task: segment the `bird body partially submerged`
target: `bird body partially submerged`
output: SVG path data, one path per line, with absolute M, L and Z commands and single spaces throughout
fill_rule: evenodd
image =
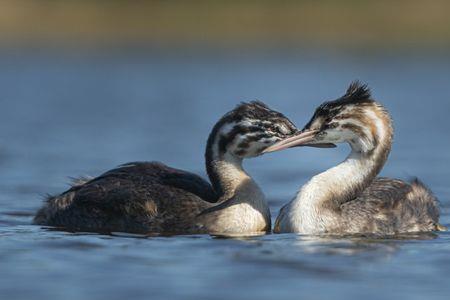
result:
M 98 177 L 77 184 L 67 191 L 57 196 L 50 196 L 44 205 L 38 212 L 34 220 L 36 224 L 52 226 L 72 231 L 123 232 L 150 234 L 187 234 L 206 233 L 227 235 L 265 233 L 271 230 L 270 212 L 264 195 L 256 183 L 244 170 L 242 166 L 243 159 L 260 155 L 265 148 L 295 132 L 296 128 L 285 116 L 269 108 L 260 101 L 242 104 L 222 117 L 214 127 L 209 137 L 206 149 L 206 168 L 212 185 L 192 173 L 171 168 L 156 162 L 147 163 L 143 162 L 130 163 L 109 171 Z
M 176 234 L 183 226 L 183 231 L 190 232 L 195 229 L 185 225 L 192 222 L 193 218 L 203 210 L 213 205 L 215 194 L 210 185 L 198 176 L 179 170 L 171 168 L 159 162 L 136 162 L 120 166 L 84 183 L 75 185 L 67 191 L 57 196 L 49 196 L 46 203 L 38 212 L 35 218 L 36 224 L 53 226 L 75 231 L 109 232 L 113 231 L 137 233 L 162 232 L 166 231 L 167 234 Z M 161 218 L 161 213 L 171 214 Z
M 308 234 L 346 234 L 359 233 L 392 234 L 410 232 L 432 231 L 440 229 L 438 202 L 429 189 L 417 180 L 410 183 L 395 179 L 376 178 L 386 161 L 391 148 L 393 133 L 391 118 L 384 107 L 373 100 L 367 87 L 356 82 L 351 85 L 344 96 L 334 101 L 326 102 L 320 106 L 300 134 L 290 137 L 267 148 L 265 152 L 276 151 L 295 146 L 305 146 L 326 143 L 348 143 L 351 147 L 351 153 L 344 162 L 314 177 L 303 186 L 295 198 L 281 209 L 275 225 L 275 233 L 296 232 Z
M 437 200 L 430 190 L 416 178 L 411 182 L 406 182 L 402 180 L 378 177 L 357 197 L 340 205 L 325 205 L 316 207 L 317 212 L 302 213 L 303 207 L 297 207 L 294 200 L 282 208 L 276 220 L 274 228 L 274 233 L 297 232 L 307 234 L 371 234 L 392 235 L 404 233 L 424 232 L 446 230 L 445 226 L 439 225 L 439 205 Z

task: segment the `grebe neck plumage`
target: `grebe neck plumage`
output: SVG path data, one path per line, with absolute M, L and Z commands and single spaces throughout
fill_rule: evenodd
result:
M 367 133 L 367 139 L 355 139 L 350 142 L 351 152 L 343 162 L 311 178 L 301 189 L 294 200 L 292 201 L 290 214 L 295 216 L 293 220 L 303 220 L 298 226 L 302 232 L 327 232 L 326 224 L 323 220 L 329 218 L 328 223 L 332 220 L 336 212 L 338 212 L 341 205 L 356 198 L 370 185 L 381 170 L 385 163 L 390 152 L 392 141 L 392 128 L 390 119 L 386 117 L 384 122 L 376 122 L 379 120 L 373 120 L 378 124 L 373 131 Z M 351 123 L 355 130 L 364 130 L 356 125 L 353 125 L 359 122 L 355 120 Z
M 300 133 L 275 144 L 265 150 L 265 152 L 276 151 L 295 146 L 312 146 L 325 143 L 349 143 L 351 152 L 344 162 L 314 177 L 302 187 L 295 199 L 282 208 L 276 222 L 274 232 L 298 232 L 311 234 L 332 233 L 330 234 L 359 233 L 391 234 L 416 231 L 430 231 L 439 228 L 438 220 L 439 216 L 438 201 L 428 189 L 417 180 L 410 183 L 395 179 L 376 178 L 386 161 L 391 148 L 393 133 L 390 115 L 382 105 L 372 100 L 369 89 L 364 85 L 357 82 L 351 84 L 344 96 L 336 100 L 327 102 L 319 106 L 312 118 Z
M 116 231 L 150 234 L 184 234 L 203 233 L 226 234 L 248 234 L 256 232 L 265 232 L 270 230 L 270 214 L 267 203 L 262 192 L 254 181 L 244 170 L 242 166 L 243 159 L 259 156 L 265 148 L 294 133 L 297 129 L 284 115 L 272 110 L 262 103 L 257 101 L 241 104 L 223 116 L 215 125 L 208 139 L 206 150 L 206 167 L 212 186 L 196 175 L 185 171 L 171 168 L 159 162 L 136 162 L 123 165 L 109 171 L 95 178 L 81 182 L 62 194 L 49 197 L 34 219 L 35 224 L 54 226 L 75 231 L 107 232 Z
M 207 218 L 210 225 L 210 232 L 224 231 L 224 227 L 229 234 L 236 230 L 230 224 L 241 227 L 240 231 L 250 231 L 256 228 L 264 228 L 264 231 L 271 231 L 270 211 L 264 195 L 258 185 L 248 173 L 243 168 L 243 159 L 260 155 L 265 148 L 279 140 L 293 134 L 296 130 L 294 125 L 284 116 L 275 112 L 267 115 L 267 107 L 259 102 L 253 102 L 258 109 L 242 107 L 239 114 L 249 115 L 247 119 L 243 120 L 235 114 L 227 114 L 214 127 L 208 139 L 205 154 L 206 169 L 214 190 L 218 197 L 219 206 L 212 207 L 201 214 L 201 218 Z M 263 115 L 261 109 L 266 110 Z

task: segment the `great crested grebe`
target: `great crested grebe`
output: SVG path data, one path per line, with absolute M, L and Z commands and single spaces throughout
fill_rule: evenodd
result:
M 171 168 L 159 162 L 140 162 L 128 163 L 90 180 L 83 181 L 58 196 L 49 197 L 34 219 L 35 224 L 59 227 L 73 231 L 116 232 L 171 234 L 189 234 L 202 233 L 225 234 L 245 234 L 267 232 L 271 230 L 271 223 L 269 207 L 262 192 L 256 183 L 244 170 L 242 166 L 243 159 L 258 156 L 269 146 L 295 133 L 297 129 L 284 115 L 269 108 L 261 102 L 243 103 L 222 117 L 214 127 L 208 138 L 205 155 L 207 172 L 213 187 L 198 176 L 191 173 Z
M 367 233 L 388 235 L 400 233 L 442 230 L 446 228 L 438 224 L 439 214 L 438 202 L 431 192 L 417 179 L 409 183 L 396 179 L 376 178 L 386 161 L 391 148 L 393 130 L 390 116 L 382 105 L 372 100 L 370 92 L 366 85 L 355 82 L 350 85 L 344 96 L 334 101 L 326 102 L 319 106 L 311 119 L 300 133 L 268 147 L 264 152 L 277 151 L 291 147 L 313 145 L 317 143 L 350 143 L 351 153 L 344 162 L 314 177 L 302 187 L 295 198 L 281 209 L 275 225 L 274 232 L 279 233 L 294 232 L 308 234 L 344 234 Z

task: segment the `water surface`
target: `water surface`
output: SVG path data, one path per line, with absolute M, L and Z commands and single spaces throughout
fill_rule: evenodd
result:
M 449 166 L 450 59 L 446 57 L 393 55 L 370 57 L 337 56 L 328 54 L 292 54 L 280 53 L 223 55 L 212 52 L 188 54 L 139 53 L 127 52 L 106 55 L 102 53 L 0 53 L 0 168 L 0 299 L 159 299 L 246 299 L 250 298 L 269 299 L 347 299 L 351 297 L 395 299 L 401 296 L 413 299 L 447 299 L 450 292 L 450 257 L 450 235 L 446 233 L 405 236 L 394 239 L 346 238 L 321 238 L 287 234 L 237 239 L 214 238 L 206 235 L 146 238 L 117 233 L 111 236 L 53 231 L 29 224 L 45 193 L 58 193 L 67 188 L 69 176 L 96 175 L 121 163 L 139 160 L 157 160 L 204 175 L 203 151 L 208 133 L 220 116 L 241 101 L 259 99 L 290 117 L 299 127 L 306 123 L 319 102 L 340 97 L 350 81 L 358 78 L 370 84 L 375 97 L 384 103 L 394 116 L 396 133 L 393 151 L 382 175 L 407 179 L 417 175 L 432 189 L 441 201 L 443 210 L 442 223 L 449 225 L 450 173 Z M 258 181 L 268 197 L 274 219 L 280 206 L 290 200 L 301 185 L 313 175 L 340 162 L 349 150 L 347 146 L 334 149 L 293 149 L 250 160 L 245 167 Z

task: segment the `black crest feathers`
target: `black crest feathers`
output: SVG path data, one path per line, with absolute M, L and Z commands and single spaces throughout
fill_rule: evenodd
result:
M 307 124 L 304 128 L 308 128 L 316 118 L 321 117 L 326 117 L 331 118 L 337 115 L 343 109 L 348 105 L 356 105 L 371 104 L 376 102 L 372 100 L 369 87 L 365 84 L 363 84 L 359 81 L 353 81 L 349 86 L 343 96 L 335 100 L 325 102 L 320 105 L 316 110 L 311 120 Z
M 371 99 L 371 93 L 369 88 L 367 84 L 363 84 L 359 81 L 357 80 L 352 82 L 348 88 L 345 94 L 341 99 L 346 101 L 353 102 L 357 102 L 366 101 Z
M 238 121 L 245 118 L 255 119 L 262 120 L 268 120 L 272 118 L 280 117 L 281 118 L 286 118 L 282 114 L 269 108 L 266 104 L 260 101 L 252 101 L 250 102 L 242 102 L 238 105 L 231 111 L 225 115 L 222 119 L 226 119 L 229 121 Z
M 346 93 L 341 97 L 335 100 L 326 102 L 319 106 L 318 110 L 325 111 L 335 108 L 344 107 L 342 106 L 354 104 L 356 105 L 359 104 L 365 104 L 375 102 L 371 98 L 371 93 L 369 87 L 365 84 L 360 83 L 362 82 L 357 81 L 353 81 L 347 89 Z

